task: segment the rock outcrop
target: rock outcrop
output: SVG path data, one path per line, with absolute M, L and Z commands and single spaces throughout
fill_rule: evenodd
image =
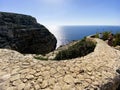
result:
M 120 90 L 118 89 L 117 89 L 120 83 L 120 51 L 113 48 L 109 46 L 103 41 L 99 39 L 94 39 L 97 43 L 95 50 L 91 53 L 84 57 L 69 60 L 57 61 L 42 61 L 34 59 L 31 55 L 27 56 L 25 56 L 15 51 L 4 49 L 0 49 L 0 90 Z
M 39 54 L 45 54 L 49 52 L 54 50 L 56 47 L 57 40 L 56 39 L 53 34 L 50 33 L 47 28 L 46 28 L 42 25 L 39 24 L 34 17 L 26 15 L 10 13 L 0 12 L 0 48 L 5 48 L 12 49 L 18 51 L 22 53 L 30 53 L 34 54 L 32 53 Z

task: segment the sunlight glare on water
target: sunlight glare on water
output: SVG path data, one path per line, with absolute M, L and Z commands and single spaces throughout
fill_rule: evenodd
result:
M 65 37 L 63 32 L 60 26 L 46 26 L 51 33 L 54 34 L 55 38 L 56 36 L 57 42 L 57 47 L 59 47 L 59 46 L 64 44 Z M 64 39 L 64 40 L 63 41 L 63 39 Z

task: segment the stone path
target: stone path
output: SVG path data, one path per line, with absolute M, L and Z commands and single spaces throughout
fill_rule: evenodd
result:
M 115 90 L 118 86 L 119 83 L 120 85 L 120 78 L 119 74 L 115 71 L 120 68 L 120 51 L 116 50 L 111 47 L 109 47 L 106 43 L 101 40 L 97 39 L 94 39 L 97 41 L 97 45 L 94 52 L 84 57 L 74 59 L 70 60 L 58 61 L 41 61 L 33 59 L 32 56 L 25 56 L 15 51 L 4 49 L 0 49 L 0 90 Z

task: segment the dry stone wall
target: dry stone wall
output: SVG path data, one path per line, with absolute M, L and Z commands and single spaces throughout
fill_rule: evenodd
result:
M 116 90 L 116 89 L 120 83 L 120 76 L 118 72 L 119 72 L 120 64 L 120 51 L 116 50 L 113 48 L 109 46 L 103 41 L 98 39 L 93 39 L 97 41 L 97 45 L 94 51 L 94 52 L 91 53 L 84 57 L 74 59 L 70 60 L 58 61 L 49 61 L 51 60 L 45 61 L 40 61 L 35 59 L 30 55 L 25 56 L 15 51 L 4 49 L 0 49 L 0 90 Z

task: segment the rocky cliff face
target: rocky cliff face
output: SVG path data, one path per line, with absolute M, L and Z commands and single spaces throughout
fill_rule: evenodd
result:
M 95 50 L 91 53 L 84 57 L 69 60 L 57 61 L 42 61 L 32 58 L 32 56 L 24 56 L 16 51 L 4 49 L 0 49 L 0 90 L 120 90 L 118 87 L 120 84 L 120 51 L 113 48 L 109 46 L 103 41 L 99 39 L 94 39 L 97 43 Z
M 22 53 L 32 53 L 41 54 L 45 54 L 55 49 L 57 41 L 56 40 L 56 39 L 53 34 L 50 33 L 47 28 L 46 28 L 42 25 L 39 24 L 34 17 L 26 15 L 10 13 L 0 12 L 0 48 L 5 48 L 12 49 L 18 51 Z

